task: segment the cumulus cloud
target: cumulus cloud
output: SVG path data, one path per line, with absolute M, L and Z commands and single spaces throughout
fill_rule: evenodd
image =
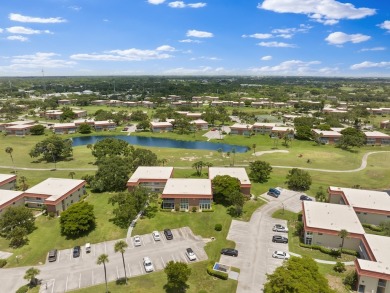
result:
M 2 33 L 4 31 L 1 27 L 0 29 L 0 33 Z
M 374 47 L 372 48 L 364 48 L 360 50 L 359 51 L 359 52 L 374 51 L 383 51 L 387 49 L 384 47 Z
M 304 14 L 314 21 L 328 25 L 333 25 L 337 23 L 342 19 L 359 19 L 376 14 L 376 9 L 367 8 L 363 7 L 359 8 L 350 3 L 344 3 L 334 0 L 319 0 L 315 1 L 311 0 L 264 0 L 263 2 L 258 4 L 258 8 L 279 13 L 287 13 Z
M 318 61 L 311 61 L 307 62 L 299 60 L 288 60 L 290 61 L 285 61 L 277 65 L 273 66 L 265 66 L 257 68 L 253 68 L 249 70 L 255 73 L 283 74 L 300 75 L 301 75 L 309 73 L 319 72 L 320 69 L 316 69 L 311 66 L 316 65 L 318 65 L 322 63 Z
M 187 37 L 191 37 L 204 38 L 210 38 L 214 37 L 213 33 L 208 32 L 204 31 L 192 30 L 188 30 L 186 34 Z
M 262 62 L 263 61 L 267 61 L 272 60 L 272 56 L 268 55 L 266 56 L 261 57 Z
M 295 48 L 296 46 L 297 45 L 281 42 L 261 42 L 257 44 L 262 47 L 272 47 L 289 48 Z
M 186 39 L 182 39 L 184 40 L 179 40 L 179 42 L 184 43 L 201 43 L 201 41 L 200 40 Z
M 335 32 L 330 34 L 329 34 L 327 38 L 325 39 L 329 44 L 334 45 L 341 45 L 348 42 L 356 43 L 360 43 L 368 40 L 372 38 L 371 37 L 367 35 L 359 34 L 346 34 L 342 32 Z
M 350 68 L 350 69 L 354 70 L 370 68 L 378 68 L 389 67 L 390 69 L 390 62 L 384 62 L 386 61 L 379 62 L 375 63 L 377 62 L 364 61 L 364 62 L 357 64 L 352 65 Z
M 176 1 L 168 3 L 168 6 L 174 8 L 187 8 L 185 7 L 194 8 L 201 8 L 206 6 L 208 4 L 200 2 L 196 3 L 190 3 L 186 4 L 185 2 L 181 1 Z
M 161 4 L 165 2 L 165 0 L 148 0 L 147 2 L 150 4 L 157 5 Z
M 379 26 L 379 27 L 388 31 L 389 33 L 390 31 L 390 21 L 388 20 L 385 21 L 377 26 Z
M 196 75 L 200 74 L 209 75 L 216 75 L 224 73 L 226 74 L 229 72 L 222 67 L 220 67 L 214 68 L 210 66 L 201 66 L 197 68 L 185 68 L 183 67 L 175 68 L 164 71 L 164 74 L 171 75 Z
M 60 17 L 43 18 L 39 17 L 24 16 L 24 15 L 14 13 L 10 13 L 9 15 L 9 19 L 13 21 L 21 22 L 26 23 L 61 23 L 66 22 L 66 20 Z
M 7 40 L 18 41 L 24 42 L 28 41 L 28 38 L 23 36 L 17 35 L 12 35 L 14 36 L 9 36 L 8 35 Z
M 6 28 L 7 32 L 17 34 L 40 34 L 47 33 L 45 34 L 50 34 L 52 33 L 48 30 L 35 30 L 33 29 L 20 26 L 16 26 L 12 27 Z
M 175 51 L 175 48 L 167 45 L 164 45 L 159 47 L 154 50 L 144 50 L 133 48 L 125 50 L 113 50 L 101 53 L 84 53 L 71 55 L 70 58 L 76 60 L 85 60 L 108 61 L 140 61 L 151 60 L 168 59 L 174 56 L 164 52 L 170 52 Z
M 206 60 L 215 61 L 219 61 L 222 59 L 215 57 L 211 57 L 203 56 L 199 56 L 201 57 L 196 57 L 190 58 L 191 61 L 198 60 Z
M 8 67 L 11 69 L 21 69 L 42 68 L 60 68 L 71 67 L 77 63 L 73 61 L 64 60 L 56 57 L 61 55 L 54 53 L 49 53 L 40 52 L 30 55 L 25 55 L 15 56 L 11 58 L 11 63 Z
M 268 39 L 273 37 L 273 35 L 268 33 L 254 33 L 256 34 L 246 35 L 242 35 L 243 38 L 249 38 L 264 39 Z

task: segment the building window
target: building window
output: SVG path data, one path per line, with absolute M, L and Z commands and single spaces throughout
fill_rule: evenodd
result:
M 211 209 L 211 200 L 209 199 L 200 199 L 199 202 L 199 208 L 200 210 L 204 210 L 208 209 L 207 210 Z
M 318 233 L 319 236 L 320 234 L 320 236 L 324 234 L 322 233 Z
M 163 207 L 161 208 L 166 209 L 174 209 L 174 199 L 166 198 L 168 199 L 163 199 Z
M 307 245 L 311 245 L 312 243 L 312 238 L 305 238 L 305 244 Z
M 180 201 L 180 210 L 188 210 L 189 206 L 189 202 L 188 198 L 182 198 Z
M 387 281 L 383 279 L 379 279 L 378 282 L 377 291 L 375 292 L 380 293 L 385 293 L 386 287 L 386 285 Z

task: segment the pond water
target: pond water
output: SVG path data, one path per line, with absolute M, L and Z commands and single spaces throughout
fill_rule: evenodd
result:
M 223 152 L 231 152 L 234 147 L 237 153 L 243 153 L 248 151 L 248 147 L 221 143 L 214 143 L 202 141 L 185 141 L 162 138 L 149 137 L 135 136 L 130 136 L 120 135 L 118 136 L 99 136 L 73 137 L 73 146 L 78 146 L 91 144 L 95 144 L 96 142 L 105 138 L 115 138 L 124 140 L 128 142 L 129 144 L 134 145 L 154 147 L 174 148 L 187 149 L 192 149 L 209 150 L 216 151 L 221 148 Z

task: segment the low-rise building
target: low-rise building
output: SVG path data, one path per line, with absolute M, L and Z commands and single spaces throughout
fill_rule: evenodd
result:
M 94 124 L 95 131 L 106 131 L 115 130 L 116 128 L 116 123 L 112 121 L 95 121 Z
M 206 210 L 211 209 L 211 206 L 213 197 L 211 183 L 211 179 L 185 179 L 171 178 L 167 180 L 167 181 L 161 197 L 163 201 L 162 208 L 167 209 L 177 209 L 185 211 L 191 210 L 194 206 L 197 210 Z
M 264 134 L 268 134 L 268 136 L 271 132 L 273 127 L 277 126 L 276 125 L 275 123 L 263 123 L 257 122 L 253 124 L 253 131 L 256 133 Z
M 380 128 L 383 129 L 390 129 L 390 120 L 384 120 L 386 121 L 381 121 L 380 124 Z
M 17 177 L 16 175 L 6 174 L 0 174 L 0 190 L 12 190 L 16 189 L 16 185 Z
M 317 136 L 321 144 L 337 144 L 342 136 L 342 134 L 336 131 L 331 130 L 329 131 L 317 129 L 312 129 L 312 134 L 313 132 L 314 136 Z
M 24 136 L 29 134 L 30 133 L 30 129 L 35 125 L 27 124 L 21 124 L 17 125 L 7 126 L 5 129 L 7 135 Z
M 45 204 L 48 212 L 58 215 L 72 204 L 79 201 L 86 192 L 85 187 L 86 183 L 84 180 L 56 178 L 48 178 L 42 182 L 26 190 L 23 194 L 25 200 L 25 204 L 29 207 L 41 207 Z
M 366 137 L 366 144 L 369 145 L 390 145 L 390 136 L 384 133 L 377 131 L 367 131 L 369 132 L 364 132 L 364 134 Z
M 194 120 L 190 122 L 193 126 L 195 128 L 199 130 L 207 130 L 208 128 L 208 122 L 204 120 L 200 119 L 196 119 L 198 120 Z
M 286 135 L 288 136 L 286 137 L 293 139 L 294 137 L 295 130 L 293 127 L 279 126 L 274 126 L 271 131 L 271 136 L 276 137 L 282 137 Z
M 383 222 L 390 220 L 390 197 L 387 192 L 368 190 L 337 187 L 330 186 L 328 189 L 329 201 L 331 203 L 339 204 L 351 206 L 354 210 L 361 223 L 376 225 L 378 225 Z
M 230 127 L 231 132 L 230 133 L 232 134 L 245 135 L 249 136 L 251 134 L 253 126 L 249 124 L 246 124 L 236 123 L 231 126 Z
M 242 193 L 249 196 L 250 194 L 251 187 L 251 183 L 245 168 L 235 167 L 209 167 L 208 174 L 209 172 L 209 179 L 212 180 L 217 176 L 222 176 L 227 175 L 231 177 L 237 178 L 240 182 L 241 192 Z
M 23 206 L 24 202 L 23 191 L 17 191 L 0 189 L 0 216 L 7 208 L 12 207 Z
M 53 125 L 53 130 L 55 134 L 71 134 L 76 133 L 77 129 L 77 127 L 75 123 L 57 123 Z
M 129 191 L 130 191 L 136 187 L 139 186 L 145 187 L 154 192 L 163 192 L 165 186 L 168 179 L 173 177 L 173 167 L 166 167 L 144 166 L 140 166 L 131 176 L 127 183 L 127 187 Z
M 169 122 L 151 122 L 151 128 L 152 132 L 168 132 L 173 130 L 173 125 Z

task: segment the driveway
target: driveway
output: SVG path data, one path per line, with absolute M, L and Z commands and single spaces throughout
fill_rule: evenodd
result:
M 271 258 L 273 251 L 277 250 L 288 251 L 288 244 L 274 243 L 271 241 L 273 235 L 278 234 L 283 235 L 284 233 L 273 232 L 272 227 L 276 224 L 281 224 L 287 226 L 287 222 L 283 220 L 273 219 L 271 216 L 273 212 L 284 207 L 287 210 L 298 212 L 301 210 L 301 202 L 299 198 L 302 193 L 283 189 L 281 189 L 281 194 L 278 199 L 265 194 L 262 196 L 270 202 L 256 211 L 249 222 L 233 220 L 227 238 L 230 240 L 235 241 L 237 250 L 239 251 L 239 256 L 235 258 L 222 255 L 219 263 L 234 266 L 240 268 L 240 275 L 238 281 L 237 293 L 261 292 L 266 281 L 266 274 L 271 273 L 282 264 L 283 260 Z
M 121 253 L 114 253 L 114 245 L 118 240 L 107 242 L 92 244 L 90 253 L 86 253 L 82 246 L 80 258 L 73 258 L 72 253 L 72 249 L 60 250 L 58 253 L 57 261 L 40 266 L 34 266 L 40 269 L 39 279 L 42 279 L 42 284 L 40 292 L 64 292 L 103 283 L 105 282 L 103 265 L 97 265 L 96 261 L 99 255 L 104 253 L 108 255 L 109 261 L 106 265 L 107 269 L 107 277 L 108 281 L 114 281 L 120 278 L 124 277 L 124 272 Z M 156 272 L 162 270 L 170 260 L 188 263 L 190 262 L 185 254 L 185 249 L 191 247 L 197 256 L 197 261 L 207 260 L 207 255 L 204 250 L 205 243 L 201 237 L 195 236 L 187 226 L 179 229 L 173 229 L 172 232 L 174 236 L 173 240 L 167 240 L 161 230 L 161 241 L 154 241 L 151 234 L 140 235 L 141 239 L 142 245 L 138 247 L 134 247 L 132 238 L 125 239 L 129 245 L 124 255 L 125 257 L 127 277 L 132 277 L 146 274 L 142 261 L 143 257 L 147 256 L 151 259 Z M 15 292 L 17 288 L 27 283 L 23 278 L 25 272 L 29 267 L 22 268 L 6 269 L 1 269 L 0 280 L 2 283 L 2 292 Z

